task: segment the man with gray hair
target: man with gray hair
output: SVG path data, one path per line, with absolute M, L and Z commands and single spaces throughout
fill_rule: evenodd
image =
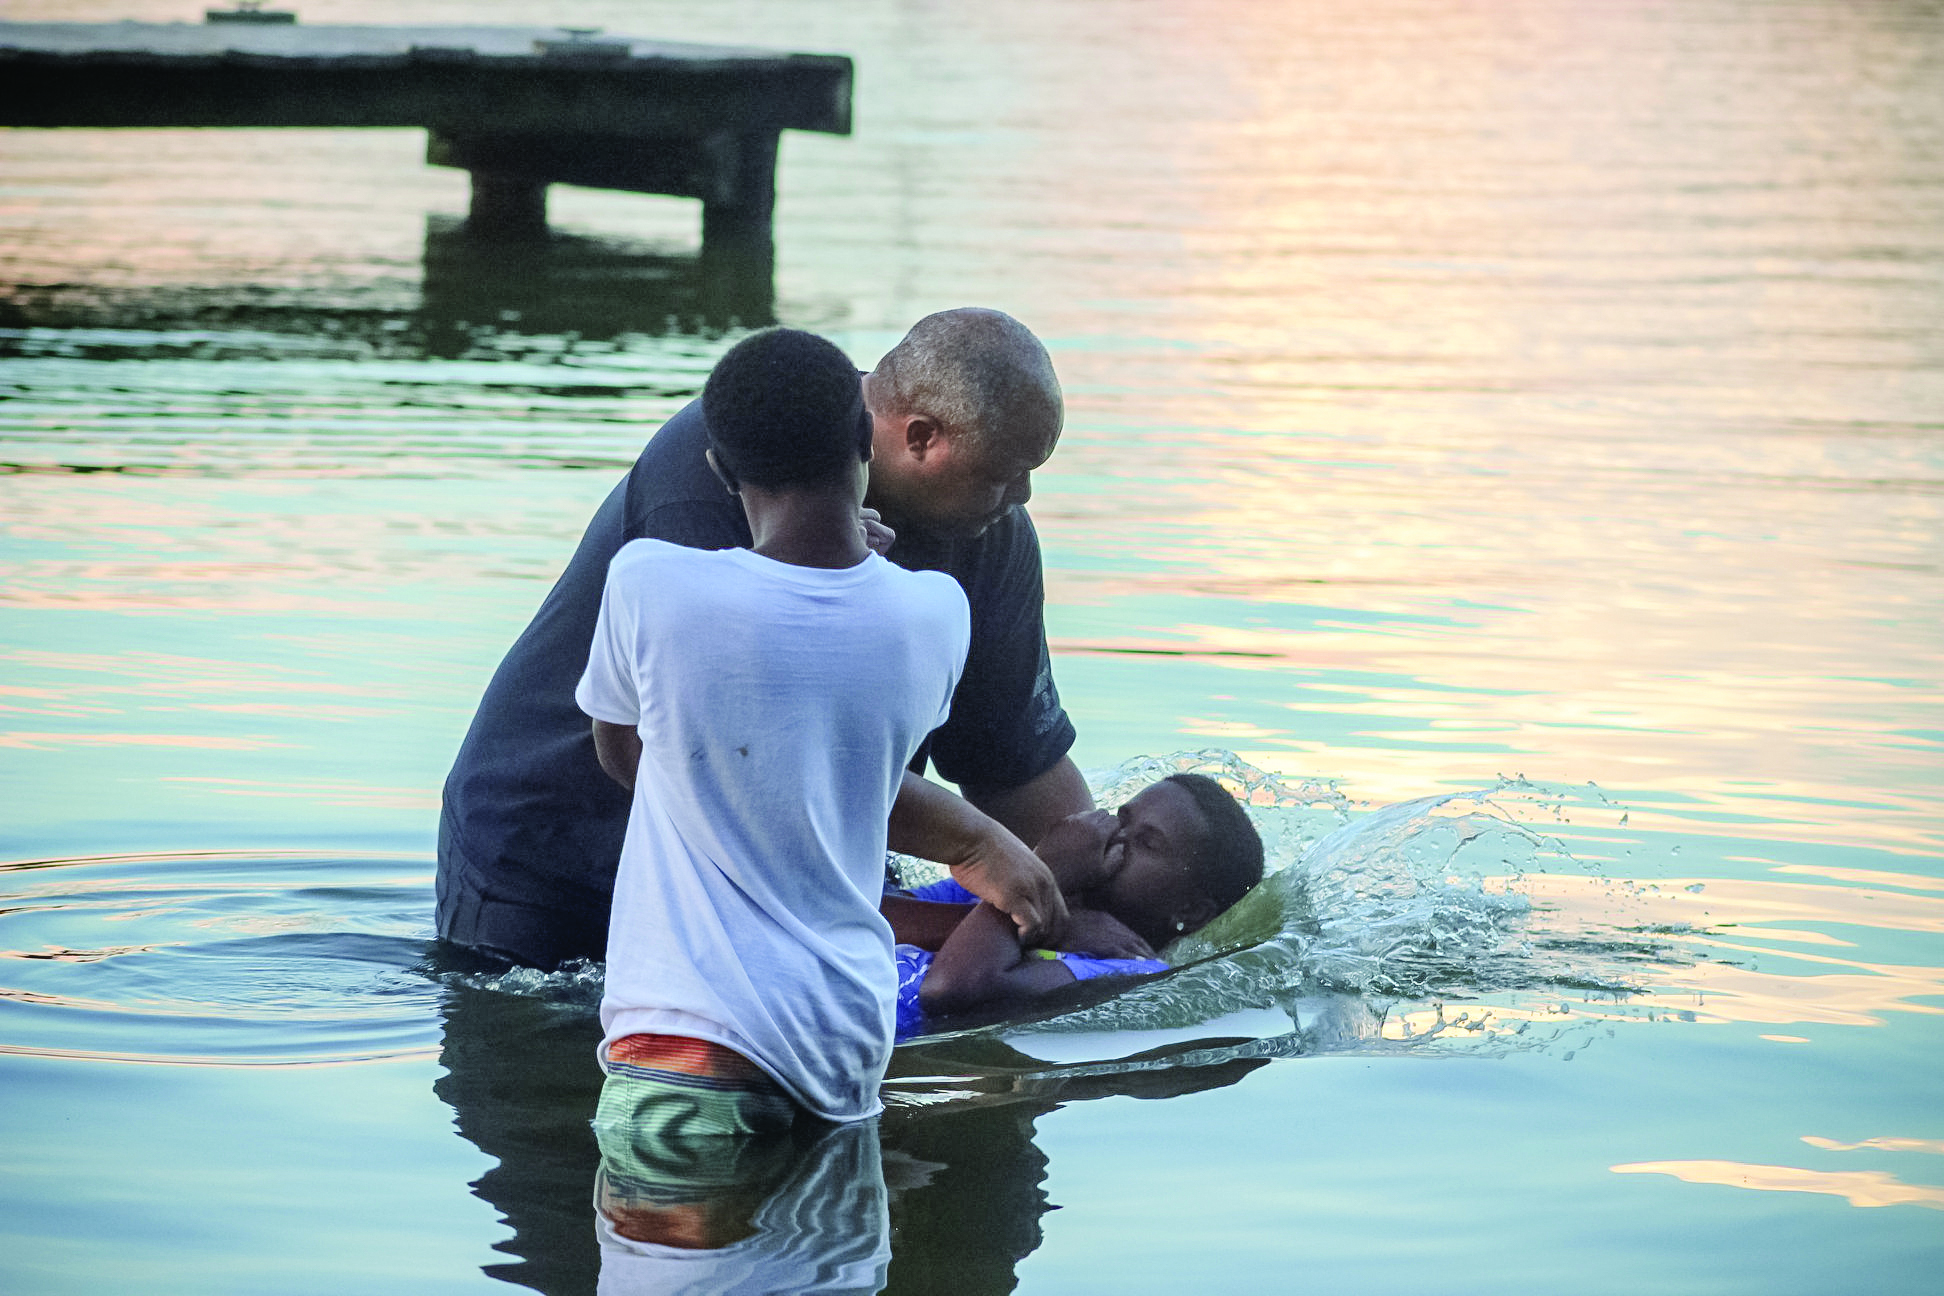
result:
M 1043 580 L 1037 535 L 1024 509 L 1032 472 L 1052 454 L 1063 424 L 1063 396 L 1044 346 L 1022 324 L 999 311 L 966 308 L 922 319 L 863 381 L 874 438 L 866 501 L 897 534 L 889 559 L 908 570 L 944 570 L 964 588 L 971 608 L 971 649 L 947 719 L 916 757 L 891 823 L 891 847 L 953 865 L 957 877 L 988 875 L 1027 936 L 1052 936 L 1065 917 L 1056 887 L 1027 847 L 1061 817 L 1092 807 L 1091 794 L 1068 753 L 1075 736 L 1053 684 L 1043 622 Z M 569 565 L 493 677 L 445 784 L 437 856 L 438 933 L 496 962 L 552 969 L 574 959 L 601 960 L 630 798 L 598 766 L 590 728 L 572 695 L 587 658 L 609 561 L 626 541 L 648 536 L 703 550 L 749 546 L 744 510 L 707 465 L 708 430 L 698 399 L 670 418 L 598 510 Z M 963 793 L 964 801 L 919 776 L 928 760 Z
M 1063 424 L 1063 396 L 1049 357 L 1037 339 L 1013 318 L 996 311 L 967 309 L 934 314 L 920 321 L 866 379 L 866 396 L 879 423 L 869 502 L 894 529 L 912 528 L 937 538 L 977 536 L 1030 496 L 1028 474 L 1051 455 Z

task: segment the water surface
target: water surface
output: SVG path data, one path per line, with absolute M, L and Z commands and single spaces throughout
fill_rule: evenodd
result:
M 1944 1255 L 1944 984 L 1944 582 L 1944 8 L 1809 0 L 1201 3 L 575 3 L 305 3 L 306 21 L 547 22 L 852 54 L 858 65 L 855 135 L 784 141 L 774 313 L 872 361 L 924 312 L 970 302 L 1009 309 L 1048 340 L 1068 392 L 1068 431 L 1035 486 L 1059 684 L 1082 735 L 1075 754 L 1110 800 L 1182 762 L 1250 786 L 1279 875 L 1169 981 L 1108 1002 L 901 1049 L 874 1143 L 815 1148 L 778 1180 L 754 1256 L 773 1267 L 826 1255 L 893 1291 L 1437 1290 L 1929 1291 Z M 436 792 L 485 679 L 646 434 L 690 397 L 738 327 L 703 292 L 691 204 L 556 188 L 552 248 L 483 259 L 460 233 L 465 177 L 425 166 L 416 132 L 6 132 L 0 132 L 0 829 L 0 1274 L 9 1290 L 590 1290 L 651 1281 L 594 1228 L 594 973 L 497 979 L 427 957 Z M 193 19 L 160 0 L 14 0 L 9 19 Z

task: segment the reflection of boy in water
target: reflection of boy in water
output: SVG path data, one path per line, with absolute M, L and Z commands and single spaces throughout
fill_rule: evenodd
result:
M 712 466 L 742 501 L 754 542 L 749 550 L 700 551 L 653 540 L 631 541 L 613 558 L 577 703 L 592 717 L 600 765 L 634 793 L 612 909 L 602 1010 L 604 1084 L 596 1123 L 663 1131 L 678 1141 L 699 1133 L 746 1133 L 789 1126 L 801 1110 L 837 1122 L 873 1115 L 892 1040 L 895 989 L 890 930 L 878 911 L 888 824 L 908 760 L 945 716 L 968 649 L 968 602 L 950 576 L 898 569 L 873 552 L 861 512 L 873 434 L 857 371 L 834 345 L 807 333 L 778 328 L 745 339 L 721 358 L 703 391 Z
M 1245 811 L 1217 782 L 1203 775 L 1176 774 L 1143 790 L 1114 813 L 1100 810 L 1074 815 L 1056 824 L 1036 846 L 1069 900 L 1070 922 L 1061 952 L 1030 950 L 1022 944 L 1015 923 L 988 904 L 969 905 L 930 931 L 900 930 L 898 1028 L 901 1038 L 923 1031 L 928 1015 L 995 1009 L 1032 1002 L 1087 978 L 1155 973 L 1168 969 L 1152 952 L 1178 937 L 1194 932 L 1235 903 L 1262 878 L 1263 843 Z M 949 880 L 914 891 L 917 900 L 971 902 L 977 899 Z
M 876 1122 L 857 1122 L 737 1139 L 704 1137 L 696 1147 L 635 1138 L 627 1128 L 601 1130 L 602 1159 L 595 1191 L 602 1296 L 662 1296 L 669 1292 L 872 1293 L 882 1290 L 891 1252 L 885 1176 Z

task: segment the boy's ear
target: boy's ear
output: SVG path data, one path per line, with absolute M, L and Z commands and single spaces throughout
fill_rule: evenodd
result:
M 705 451 L 705 459 L 712 471 L 732 495 L 740 494 L 739 482 L 733 473 L 720 459 L 712 447 Z
M 1198 897 L 1193 901 L 1175 912 L 1176 931 L 1196 930 L 1216 917 L 1217 909 L 1213 901 L 1205 897 Z

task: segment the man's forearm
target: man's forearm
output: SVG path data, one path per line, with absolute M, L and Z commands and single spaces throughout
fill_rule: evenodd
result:
M 1093 809 L 1094 799 L 1084 777 L 1070 757 L 1063 757 L 1051 767 L 1026 783 L 1013 788 L 965 786 L 963 790 L 967 800 L 1029 844 L 1036 844 L 1051 826 L 1067 816 Z
M 946 864 L 960 884 L 1009 914 L 1029 939 L 1044 939 L 1056 936 L 1064 926 L 1067 908 L 1050 871 L 1019 839 L 995 819 L 947 789 L 906 770 L 889 820 L 888 843 L 891 849 Z
M 974 849 L 980 836 L 989 830 L 984 813 L 948 789 L 907 770 L 893 805 L 888 827 L 888 845 L 891 850 L 949 864 Z

